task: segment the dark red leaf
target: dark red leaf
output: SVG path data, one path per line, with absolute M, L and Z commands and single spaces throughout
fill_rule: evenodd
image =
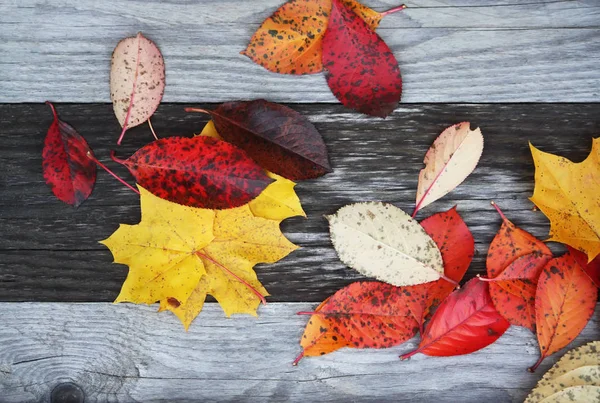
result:
M 114 160 L 126 166 L 140 185 L 157 196 L 176 203 L 199 208 L 222 209 L 235 207 L 245 204 L 260 194 L 265 187 L 272 181 L 258 165 L 242 150 L 226 142 L 209 137 L 197 136 L 192 138 L 178 137 L 171 137 L 158 140 L 146 145 L 125 161 L 112 156 Z
M 92 151 L 83 137 L 71 126 L 59 119 L 53 105 L 47 101 L 53 112 L 54 119 L 47 133 L 44 144 L 42 159 L 43 174 L 46 182 L 51 188 L 56 197 L 62 201 L 76 207 L 88 198 L 92 191 L 96 180 L 96 164 L 88 156 L 88 152 L 93 157 Z
M 587 253 L 582 252 L 577 250 L 567 245 L 569 252 L 587 275 L 588 275 L 594 284 L 598 287 L 600 287 L 600 255 L 595 258 L 595 259 L 588 263 Z
M 454 207 L 448 211 L 435 214 L 423 220 L 421 224 L 427 233 L 434 241 L 440 250 L 443 259 L 445 276 L 459 283 L 462 279 L 470 264 L 474 253 L 474 240 L 470 231 Z M 456 285 L 444 279 L 440 279 L 436 281 L 415 286 L 404 287 L 414 295 L 409 301 L 410 309 L 421 328 L 430 310 L 438 306 L 454 289 Z
M 456 290 L 443 301 L 433 315 L 425 330 L 423 337 L 418 349 L 400 357 L 405 359 L 419 352 L 431 356 L 451 356 L 471 353 L 487 346 L 495 341 L 507 330 L 510 325 L 495 309 L 488 291 L 488 283 L 475 278 L 466 283 L 463 288 Z
M 323 52 L 322 59 L 328 84 L 334 95 L 346 106 L 368 115 L 384 117 L 389 115 L 394 110 L 401 98 L 402 86 L 402 80 L 398 63 L 392 52 L 384 41 L 354 12 L 339 0 L 333 0 L 331 13 L 327 29 L 323 39 Z
M 263 100 L 231 102 L 222 104 L 215 110 L 210 112 L 218 133 L 225 140 L 243 149 L 264 168 L 270 171 L 292 180 L 299 180 L 319 177 L 331 171 L 325 144 L 321 135 L 310 121 L 297 112 L 285 106 Z

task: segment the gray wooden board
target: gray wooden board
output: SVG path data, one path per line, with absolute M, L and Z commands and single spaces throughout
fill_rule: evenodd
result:
M 208 304 L 187 333 L 171 313 L 155 313 L 156 307 L 101 303 L 0 303 L 0 401 L 4 403 L 47 401 L 50 391 L 59 383 L 72 382 L 80 386 L 86 395 L 86 402 L 206 402 L 210 401 L 381 402 L 521 402 L 542 375 L 567 349 L 549 357 L 533 375 L 525 370 L 536 361 L 539 353 L 534 335 L 526 329 L 513 327 L 492 345 L 466 356 L 450 357 L 428 357 L 420 354 L 407 361 L 401 362 L 397 356 L 416 348 L 417 338 L 397 347 L 380 350 L 344 349 L 325 356 L 304 358 L 296 368 L 290 364 L 300 351 L 299 343 L 307 318 L 295 315 L 297 311 L 314 309 L 315 304 L 297 303 L 276 303 L 259 308 L 259 317 L 237 316 L 226 319 L 217 304 Z M 593 319 L 569 348 L 576 347 L 598 338 L 600 313 L 597 309 Z
M 159 45 L 165 57 L 167 72 L 166 102 L 214 102 L 262 97 L 281 102 L 336 102 L 321 74 L 300 77 L 272 74 L 240 54 L 261 22 L 282 4 L 282 0 L 173 1 L 145 0 L 73 0 L 41 2 L 34 0 L 0 0 L 0 102 L 39 102 L 49 100 L 64 102 L 105 102 L 109 100 L 108 77 L 111 52 L 120 39 L 142 31 Z M 600 2 L 593 0 L 556 1 L 496 0 L 408 0 L 408 10 L 385 17 L 378 31 L 397 56 L 404 78 L 403 102 L 600 102 Z M 371 0 L 364 2 L 381 12 L 399 4 L 397 0 Z
M 309 218 L 292 218 L 282 224 L 283 233 L 302 248 L 276 264 L 257 267 L 258 276 L 272 295 L 270 301 L 321 301 L 341 287 L 362 277 L 339 262 L 330 242 L 324 214 L 331 214 L 345 204 L 370 199 L 390 202 L 410 213 L 413 209 L 418 176 L 426 150 L 444 127 L 463 121 L 471 121 L 473 127 L 480 126 L 485 138 L 485 149 L 478 168 L 465 182 L 447 196 L 424 209 L 417 217 L 421 219 L 456 205 L 474 235 L 477 252 L 466 279 L 483 272 L 488 245 L 501 224 L 501 219 L 489 202 L 494 199 L 514 223 L 543 240 L 547 235 L 549 224 L 542 212 L 532 212 L 533 168 L 528 139 L 543 150 L 563 155 L 576 161 L 582 161 L 590 151 L 592 137 L 600 136 L 600 104 L 402 105 L 388 120 L 367 118 L 336 105 L 293 105 L 316 124 L 327 144 L 334 172 L 319 179 L 298 183 L 297 191 Z M 51 121 L 50 109 L 46 105 L 0 105 L 0 301 L 113 301 L 127 273 L 126 266 L 111 264 L 112 256 L 98 241 L 107 237 L 122 223 L 139 223 L 139 198 L 103 171 L 99 171 L 97 186 L 90 198 L 77 211 L 55 199 L 44 182 L 41 171 L 41 152 L 45 133 Z M 85 136 L 100 159 L 106 162 L 120 131 L 109 104 L 71 105 L 61 104 L 56 106 L 63 119 L 73 125 Z M 184 113 L 182 105 L 162 104 L 153 119 L 155 128 L 161 136 L 199 132 L 208 118 L 204 115 Z M 152 139 L 146 125 L 129 131 L 117 155 L 124 157 Z M 107 164 L 132 182 L 124 168 L 108 160 Z M 556 252 L 562 251 L 558 244 L 550 244 Z M 211 109 L 215 105 L 200 105 Z

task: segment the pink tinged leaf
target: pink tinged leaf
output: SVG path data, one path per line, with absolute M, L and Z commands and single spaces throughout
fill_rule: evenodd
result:
M 73 127 L 62 121 L 58 117 L 54 107 L 51 103 L 46 103 L 51 107 L 54 119 L 46 135 L 42 156 L 42 162 L 43 174 L 46 182 L 50 187 L 55 196 L 62 201 L 73 206 L 77 207 L 88 198 L 92 191 L 96 180 L 96 165 L 87 155 L 93 155 L 92 151 L 83 137 L 79 135 Z
M 469 174 L 474 170 L 482 154 L 484 143 L 483 137 L 479 127 L 471 132 L 469 122 L 463 122 L 446 128 L 436 139 L 425 155 L 424 161 L 425 167 L 420 171 L 415 210 L 412 217 L 422 208 L 444 196 L 464 181 Z
M 402 81 L 398 63 L 392 52 L 384 41 L 356 14 L 339 0 L 333 0 L 331 13 L 327 29 L 323 39 L 323 52 L 322 59 L 328 84 L 332 92 L 343 105 L 368 115 L 385 117 L 392 113 L 400 100 L 402 89 Z
M 165 86 L 165 70 L 163 57 L 156 45 L 139 32 L 136 37 L 125 38 L 119 42 L 114 51 L 112 57 L 110 77 L 110 89 L 114 112 L 123 130 L 117 143 L 120 144 L 127 129 L 142 124 L 153 115 L 161 101 Z

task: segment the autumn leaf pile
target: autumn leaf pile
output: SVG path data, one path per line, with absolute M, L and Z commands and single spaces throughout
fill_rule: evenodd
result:
M 323 355 L 341 348 L 385 348 L 398 345 L 420 334 L 418 348 L 400 357 L 405 360 L 418 353 L 433 356 L 451 356 L 471 353 L 494 343 L 511 325 L 526 327 L 537 335 L 541 358 L 529 369 L 533 372 L 545 358 L 566 346 L 582 331 L 595 310 L 600 280 L 597 228 L 600 218 L 597 196 L 600 192 L 600 139 L 594 140 L 591 155 L 580 164 L 532 148 L 536 169 L 536 184 L 532 201 L 552 220 L 551 239 L 569 245 L 567 254 L 555 257 L 545 243 L 511 222 L 492 201 L 503 222 L 489 247 L 486 263 L 488 276 L 472 279 L 455 290 L 470 264 L 474 251 L 474 238 L 455 208 L 434 214 L 418 223 L 414 218 L 418 211 L 446 194 L 462 182 L 477 165 L 483 149 L 483 138 L 479 129 L 470 130 L 468 122 L 448 127 L 435 141 L 424 158 L 425 167 L 420 172 L 413 218 L 393 205 L 378 202 L 358 203 L 345 206 L 329 217 L 331 239 L 341 261 L 364 275 L 381 280 L 355 282 L 336 292 L 311 312 L 299 312 L 310 317 L 300 342 L 302 349 L 294 364 L 304 357 Z
M 208 113 L 212 118 L 199 136 L 158 138 L 125 159 L 117 157 L 115 151 L 110 154 L 113 161 L 126 167 L 137 183 L 137 189 L 117 176 L 98 160 L 83 137 L 72 127 L 58 118 L 57 112 L 51 104 L 54 120 L 47 133 L 43 153 L 43 169 L 45 180 L 59 199 L 76 207 L 90 196 L 96 179 L 96 165 L 100 166 L 139 195 L 142 214 L 141 221 L 134 225 L 123 224 L 107 239 L 102 241 L 112 252 L 115 262 L 129 266 L 129 273 L 115 302 L 146 304 L 160 303 L 160 310 L 171 310 L 187 328 L 200 312 L 208 294 L 220 303 L 227 316 L 238 313 L 255 315 L 258 307 L 268 294 L 253 269 L 257 263 L 275 263 L 297 248 L 280 232 L 279 224 L 286 218 L 305 215 L 294 189 L 294 181 L 319 177 L 331 171 L 324 142 L 319 132 L 307 119 L 288 107 L 261 100 L 225 103 L 212 111 L 189 109 Z M 117 143 L 121 143 L 127 129 L 148 121 L 152 133 L 157 137 L 149 120 L 159 105 L 165 85 L 164 61 L 156 45 L 142 35 L 120 41 L 113 54 L 110 83 L 114 112 L 123 129 Z
M 405 9 L 404 5 L 379 13 L 354 0 L 289 0 L 266 19 L 255 33 L 246 49 L 240 52 L 268 70 L 276 73 L 301 75 L 325 72 L 328 85 L 332 92 L 343 105 L 368 115 L 384 117 L 392 113 L 401 98 L 402 82 L 399 66 L 394 54 L 383 40 L 375 31 L 384 16 Z

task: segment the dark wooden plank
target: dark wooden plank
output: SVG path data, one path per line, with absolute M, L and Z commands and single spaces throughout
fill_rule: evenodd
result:
M 492 345 L 472 354 L 454 357 L 432 357 L 417 355 L 407 361 L 400 361 L 398 356 L 415 348 L 419 340 L 415 338 L 399 346 L 387 349 L 343 349 L 322 357 L 304 358 L 296 368 L 290 364 L 300 350 L 299 341 L 308 318 L 294 314 L 299 311 L 314 309 L 315 304 L 297 303 L 274 303 L 260 308 L 258 319 L 243 314 L 227 320 L 218 304 L 208 304 L 187 333 L 171 313 L 156 313 L 156 307 L 101 303 L 0 303 L 2 322 L 0 329 L 0 399 L 3 403 L 48 402 L 50 393 L 56 386 L 69 382 L 77 384 L 84 394 L 86 402 L 371 402 L 441 403 L 521 402 L 548 368 L 565 353 L 566 348 L 545 360 L 535 374 L 526 371 L 539 357 L 535 336 L 525 328 L 512 327 Z M 598 308 L 589 324 L 568 348 L 573 348 L 598 338 L 600 312 Z
M 337 105 L 293 105 L 295 109 L 307 115 L 324 135 L 335 172 L 319 179 L 300 183 L 297 189 L 309 219 L 293 218 L 283 223 L 282 228 L 288 237 L 303 248 L 276 264 L 258 268 L 259 277 L 273 296 L 271 301 L 320 301 L 342 286 L 361 277 L 338 261 L 330 244 L 326 223 L 322 216 L 348 203 L 367 200 L 384 200 L 412 212 L 418 175 L 424 154 L 435 137 L 448 125 L 468 120 L 482 128 L 486 143 L 480 166 L 465 182 L 447 196 L 423 210 L 418 217 L 422 218 L 457 204 L 460 212 L 471 229 L 477 242 L 477 254 L 467 277 L 483 272 L 487 246 L 500 225 L 500 218 L 488 202 L 495 200 L 515 223 L 542 239 L 547 235 L 548 223 L 542 213 L 531 211 L 533 206 L 528 200 L 533 188 L 533 167 L 527 141 L 531 141 L 540 148 L 579 161 L 588 154 L 592 137 L 600 135 L 600 104 L 404 105 L 386 120 L 362 117 Z M 108 236 L 122 223 L 139 222 L 138 197 L 102 171 L 92 197 L 76 211 L 55 199 L 42 180 L 40 155 L 45 132 L 51 120 L 50 109 L 42 104 L 0 105 L 0 245 L 0 301 L 110 301 L 115 297 L 127 271 L 125 266 L 111 265 L 111 254 L 98 241 Z M 76 127 L 88 140 L 100 159 L 107 160 L 109 149 L 115 149 L 119 128 L 108 104 L 73 105 L 62 104 L 57 106 L 62 118 Z M 206 121 L 206 116 L 183 113 L 183 105 L 167 104 L 161 106 L 153 121 L 160 136 L 197 133 Z M 125 157 L 152 138 L 146 126 L 131 130 L 118 154 Z M 116 171 L 127 177 L 124 168 L 108 162 Z
M 329 90 L 322 74 L 303 76 L 278 75 L 269 72 L 240 54 L 261 22 L 280 6 L 285 0 L 172 0 L 167 2 L 156 0 L 64 0 L 59 3 L 23 0 L 0 3 L 0 102 L 41 102 L 49 99 L 62 102 L 109 102 L 108 78 L 111 52 L 119 40 L 142 31 L 157 42 L 164 55 L 167 72 L 166 102 L 219 101 L 261 97 L 280 102 L 338 102 Z M 596 0 L 537 0 L 533 1 L 501 0 L 407 0 L 408 10 L 385 18 L 378 31 L 396 55 L 403 74 L 404 102 L 599 102 L 600 71 L 597 67 L 600 53 L 600 3 Z M 403 0 L 366 0 L 365 4 L 381 11 L 400 4 Z

